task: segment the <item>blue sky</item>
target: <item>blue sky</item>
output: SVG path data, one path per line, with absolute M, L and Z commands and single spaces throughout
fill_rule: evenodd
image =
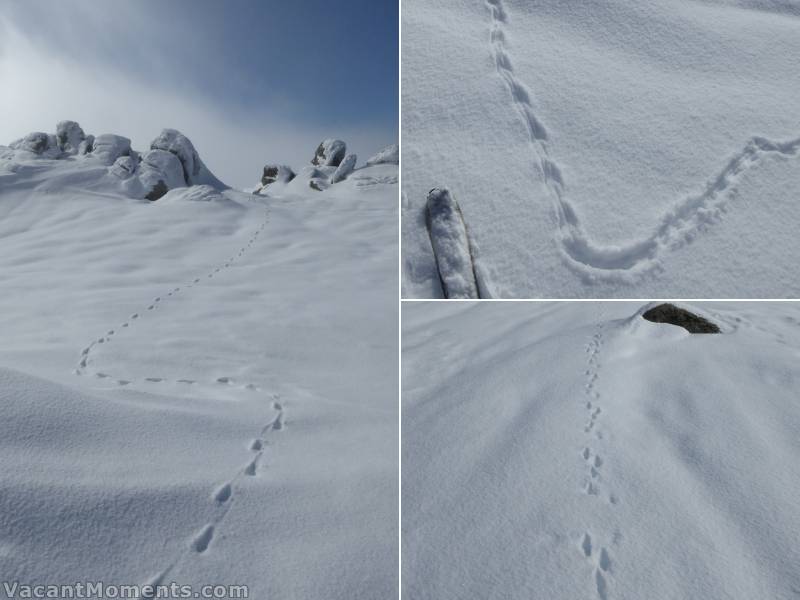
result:
M 117 133 L 133 138 L 134 147 L 143 148 L 164 126 L 180 129 L 193 140 L 204 160 L 222 179 L 239 187 L 255 183 L 264 162 L 285 162 L 298 167 L 310 160 L 316 143 L 325 136 L 342 137 L 363 159 L 397 138 L 398 1 L 394 0 L 367 0 L 280 2 L 269 0 L 154 0 L 99 2 L 95 0 L 0 0 L 0 110 L 5 117 L 0 124 L 0 143 L 5 144 L 33 130 L 54 131 L 56 120 L 75 119 L 90 133 Z

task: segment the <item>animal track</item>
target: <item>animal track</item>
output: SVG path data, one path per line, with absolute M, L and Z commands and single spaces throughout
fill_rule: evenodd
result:
M 192 540 L 191 547 L 196 553 L 202 553 L 206 551 L 214 535 L 214 525 L 210 524 L 204 527 Z
M 278 413 L 261 429 L 261 437 L 252 439 L 248 449 L 255 454 L 243 469 L 238 472 L 234 478 L 218 487 L 211 494 L 212 501 L 219 506 L 216 518 L 205 526 L 189 540 L 189 549 L 194 553 L 203 553 L 207 551 L 214 537 L 216 530 L 220 526 L 231 507 L 236 484 L 240 477 L 255 477 L 264 452 L 265 444 L 264 436 L 270 432 L 283 430 L 284 426 L 283 406 L 276 400 L 278 396 L 273 394 L 271 407 Z M 107 343 L 116 333 L 116 329 L 111 329 L 102 337 L 98 338 L 81 350 L 76 374 L 83 375 L 89 367 L 89 362 L 95 345 Z M 247 248 L 252 245 L 260 231 L 264 230 L 268 221 L 268 211 L 264 220 L 248 244 L 235 255 L 207 274 L 208 278 L 231 266 L 234 261 L 243 256 Z M 163 303 L 164 299 L 171 297 L 185 289 L 190 288 L 202 281 L 199 277 L 183 288 L 178 285 L 162 296 L 155 297 L 147 307 L 147 311 L 152 311 Z M 151 384 L 178 383 L 189 385 L 199 384 L 196 380 L 185 378 L 170 380 L 160 377 L 145 377 L 139 381 Z M 150 581 L 156 583 L 162 581 L 183 558 L 182 554 Z M 128 321 L 123 322 L 120 327 L 129 329 L 131 323 L 140 318 L 140 312 L 130 314 Z M 215 384 L 234 385 L 234 378 L 225 376 L 215 379 Z M 259 386 L 254 383 L 246 383 L 240 388 L 252 392 L 260 390 Z M 123 386 L 134 384 L 135 380 L 125 379 L 115 379 L 116 385 Z M 109 374 L 97 371 L 94 375 L 99 379 L 107 379 L 113 377 Z M 203 384 L 210 390 L 212 384 Z
M 521 118 L 528 134 L 530 146 L 539 170 L 550 194 L 557 221 L 556 241 L 560 246 L 565 263 L 583 278 L 630 282 L 660 268 L 662 254 L 677 249 L 689 243 L 712 223 L 720 220 L 731 199 L 739 174 L 760 164 L 767 155 L 797 156 L 800 152 L 800 137 L 783 143 L 760 137 L 753 137 L 745 145 L 743 149 L 731 157 L 721 171 L 705 185 L 703 191 L 683 198 L 661 217 L 650 234 L 638 240 L 620 244 L 601 245 L 593 241 L 586 232 L 573 205 L 566 199 L 564 177 L 557 163 L 549 155 L 547 130 L 534 111 L 533 94 L 517 77 L 507 50 L 505 28 L 509 20 L 502 0 L 485 0 L 491 16 L 489 42 L 497 73 L 508 89 L 511 101 Z

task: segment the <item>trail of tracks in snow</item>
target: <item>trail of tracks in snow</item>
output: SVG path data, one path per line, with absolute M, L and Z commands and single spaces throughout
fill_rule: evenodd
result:
M 230 478 L 215 489 L 210 498 L 216 509 L 216 515 L 192 535 L 184 552 L 145 585 L 159 586 L 173 570 L 191 555 L 204 553 L 209 547 L 217 531 L 230 510 L 237 485 L 245 478 L 258 476 L 260 463 L 268 443 L 268 434 L 281 431 L 285 428 L 284 408 L 278 394 L 271 394 L 269 401 L 274 415 L 259 431 L 256 437 L 250 439 L 248 447 L 249 455 L 245 465 Z M 93 375 L 100 379 L 111 379 L 121 386 L 144 384 L 176 383 L 190 385 L 218 386 L 235 384 L 232 377 L 220 377 L 209 384 L 186 378 L 171 380 L 159 377 L 147 377 L 139 380 L 118 378 L 106 373 L 89 369 L 94 362 L 93 352 L 96 348 L 117 338 L 119 332 L 130 330 L 143 316 L 157 310 L 169 298 L 197 286 L 228 268 L 243 257 L 254 244 L 269 222 L 270 213 L 267 207 L 263 220 L 246 243 L 235 254 L 200 277 L 196 277 L 182 286 L 176 286 L 166 293 L 153 299 L 144 310 L 133 314 L 116 328 L 109 329 L 82 349 L 78 365 L 74 372 L 78 375 Z M 242 389 L 257 392 L 261 390 L 258 386 L 248 382 Z
M 590 341 L 586 346 L 587 359 L 586 380 L 584 388 L 585 398 L 580 401 L 584 404 L 588 416 L 583 431 L 590 440 L 580 453 L 586 465 L 586 476 L 583 489 L 586 494 L 594 498 L 606 497 L 612 506 L 617 504 L 618 500 L 613 493 L 607 493 L 602 489 L 603 485 L 602 469 L 605 463 L 599 452 L 592 448 L 592 441 L 603 440 L 603 435 L 596 427 L 602 411 L 600 407 L 601 395 L 596 388 L 600 370 L 600 353 L 603 343 L 604 320 L 601 318 Z M 601 600 L 608 600 L 610 576 L 612 569 L 611 553 L 606 546 L 596 547 L 591 531 L 585 531 L 580 540 L 580 548 L 584 558 L 590 561 L 593 567 L 593 577 L 597 597 Z M 610 541 L 615 542 L 616 535 Z
M 549 155 L 547 130 L 535 113 L 531 93 L 516 75 L 507 50 L 505 29 L 509 20 L 502 0 L 484 0 L 491 14 L 490 44 L 497 72 L 510 92 L 513 105 L 520 115 L 528 133 L 536 164 L 552 197 L 558 225 L 556 240 L 567 264 L 581 276 L 591 280 L 598 279 L 626 282 L 632 282 L 647 273 L 660 268 L 660 258 L 664 253 L 678 248 L 690 242 L 708 226 L 719 220 L 729 201 L 739 175 L 762 162 L 765 156 L 772 155 L 797 156 L 800 152 L 800 137 L 783 143 L 760 137 L 752 137 L 743 149 L 731 157 L 723 169 L 708 183 L 703 191 L 680 200 L 660 218 L 654 230 L 647 237 L 618 245 L 599 245 L 592 241 L 584 229 L 574 208 L 565 196 L 565 184 L 560 167 Z

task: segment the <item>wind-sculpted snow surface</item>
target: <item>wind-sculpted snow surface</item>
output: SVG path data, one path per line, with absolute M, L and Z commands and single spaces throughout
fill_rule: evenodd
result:
M 447 600 L 465 598 L 629 599 L 642 598 L 792 598 L 800 587 L 796 538 L 800 528 L 796 499 L 800 491 L 800 407 L 795 397 L 800 375 L 800 308 L 793 303 L 679 303 L 679 307 L 720 325 L 719 335 L 695 335 L 676 325 L 647 321 L 641 316 L 656 305 L 638 302 L 470 303 L 406 303 L 403 308 L 403 590 L 406 598 Z
M 320 194 L 307 188 L 267 198 L 205 184 L 186 186 L 178 154 L 156 148 L 138 160 L 135 150 L 108 166 L 90 155 L 48 159 L 19 149 L 0 161 L 0 269 L 7 294 L 0 296 L 4 342 L 0 351 L 0 455 L 5 476 L 0 484 L 0 562 L 7 577 L 32 582 L 103 581 L 106 585 L 199 584 L 248 585 L 250 598 L 390 598 L 397 591 L 397 318 L 386 318 L 397 305 L 396 278 L 389 276 L 396 264 L 396 184 L 362 187 L 350 177 Z M 133 193 L 144 165 L 183 182 L 152 203 Z M 396 178 L 397 166 L 381 165 L 357 170 L 361 178 Z
M 787 11 L 771 10 L 769 3 L 630 3 L 614 0 L 604 5 L 525 2 L 521 0 L 451 0 L 437 5 L 411 0 L 404 7 L 403 90 L 404 190 L 409 200 L 407 218 L 418 224 L 427 188 L 446 185 L 459 196 L 471 234 L 482 250 L 476 267 L 487 276 L 486 285 L 502 297 L 710 296 L 795 297 L 800 291 L 792 275 L 800 250 L 788 224 L 800 220 L 792 189 L 797 187 L 800 140 L 796 118 L 800 88 L 788 55 L 800 52 L 800 23 Z M 403 223 L 404 295 L 414 297 L 430 295 L 429 252 L 410 224 Z M 768 38 L 780 52 L 762 48 Z
M 502 0 L 487 0 L 492 19 L 490 39 L 498 73 L 508 87 L 511 100 L 517 109 L 529 134 L 532 149 L 544 181 L 552 195 L 559 230 L 555 237 L 562 247 L 568 265 L 589 278 L 605 278 L 628 281 L 660 266 L 660 253 L 680 247 L 691 240 L 702 230 L 717 220 L 729 200 L 738 175 L 743 171 L 759 164 L 765 154 L 776 153 L 786 156 L 796 156 L 800 147 L 800 138 L 785 142 L 777 142 L 759 137 L 752 138 L 742 150 L 731 158 L 723 170 L 706 185 L 702 193 L 690 196 L 679 202 L 662 217 L 654 231 L 645 238 L 617 245 L 600 245 L 590 239 L 580 221 L 576 210 L 565 197 L 565 186 L 560 167 L 549 157 L 546 128 L 535 115 L 529 90 L 517 77 L 506 49 L 504 27 L 509 22 Z

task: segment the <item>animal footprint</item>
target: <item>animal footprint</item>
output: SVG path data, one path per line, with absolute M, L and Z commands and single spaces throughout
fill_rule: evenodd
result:
M 155 377 L 148 377 L 144 379 L 149 382 L 161 382 L 165 380 L 163 378 Z
M 592 546 L 591 537 L 587 531 L 583 537 L 581 541 L 581 548 L 584 554 L 584 556 L 588 558 L 591 557 L 592 551 Z
M 255 476 L 256 474 L 257 464 L 261 454 L 260 452 L 244 469 L 244 474 L 248 476 Z
M 213 497 L 215 501 L 221 504 L 227 502 L 230 498 L 232 494 L 232 487 L 230 483 L 227 483 L 222 486 L 215 492 Z
M 210 524 L 204 527 L 193 539 L 191 543 L 191 548 L 196 552 L 201 553 L 205 552 L 213 538 L 214 532 L 214 526 Z

